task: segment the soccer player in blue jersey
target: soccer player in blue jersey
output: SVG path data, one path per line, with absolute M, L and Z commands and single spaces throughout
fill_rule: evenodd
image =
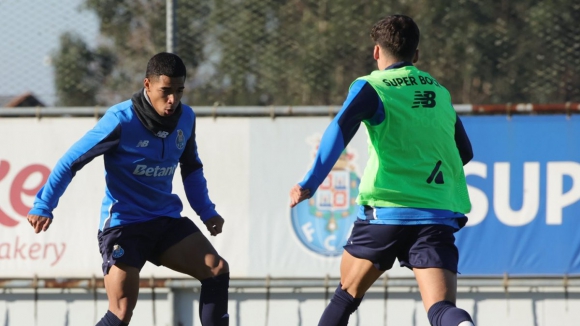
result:
M 318 324 L 322 326 L 347 325 L 349 317 L 358 307 L 366 291 L 398 259 L 401 265 L 413 269 L 430 323 L 434 326 L 473 326 L 473 321 L 467 312 L 455 306 L 457 281 L 458 251 L 454 243 L 454 233 L 465 225 L 470 207 L 463 167 L 473 157 L 471 145 L 460 120 L 452 106 L 449 92 L 427 73 L 419 70 L 412 65 L 418 60 L 419 29 L 413 20 L 407 16 L 393 15 L 382 19 L 373 26 L 371 36 L 375 44 L 373 54 L 379 69 L 354 81 L 342 108 L 325 131 L 313 166 L 302 181 L 291 189 L 290 195 L 292 207 L 314 194 L 362 123 L 367 127 L 369 143 L 369 159 L 360 183 L 357 203 L 361 206 L 351 235 L 344 247 L 340 270 L 341 281 Z
M 42 189 L 38 193 L 27 219 L 36 232 L 47 231 L 53 220 L 52 212 L 76 172 L 98 155 L 104 155 L 106 188 L 102 206 L 98 238 L 100 252 L 103 258 L 104 280 L 110 308 L 96 326 L 115 326 L 128 325 L 137 302 L 139 287 L 139 274 L 146 261 L 192 276 L 201 281 L 199 314 L 203 326 L 227 326 L 229 318 L 227 311 L 229 279 L 229 268 L 227 263 L 216 251 L 208 240 L 190 219 L 180 215 L 183 205 L 178 196 L 172 193 L 172 180 L 178 164 L 187 198 L 191 206 L 200 217 L 212 236 L 221 233 L 224 222 L 209 197 L 202 164 L 198 156 L 195 134 L 196 118 L 192 109 L 181 102 L 186 74 L 185 65 L 177 55 L 169 53 L 158 53 L 149 60 L 144 81 L 144 88 L 133 95 L 131 99 L 111 107 L 92 129 L 73 145 L 58 162 Z

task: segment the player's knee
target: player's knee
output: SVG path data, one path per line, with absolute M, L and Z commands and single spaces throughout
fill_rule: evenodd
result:
M 106 314 L 103 317 L 96 325 L 97 326 L 126 326 L 128 325 L 130 320 L 126 320 L 126 321 L 121 319 L 114 313 L 110 310 L 108 310 Z
M 332 301 L 338 305 L 346 307 L 346 311 L 350 314 L 356 311 L 362 300 L 362 296 L 358 298 L 354 296 L 347 291 L 342 288 L 342 284 L 338 286 L 333 296 Z
M 133 311 L 136 305 L 137 299 L 136 297 L 131 299 L 127 298 L 127 300 L 122 300 L 115 302 L 110 302 L 109 306 L 109 310 L 115 315 L 122 321 L 126 323 L 130 321 L 133 314 Z
M 222 266 L 221 267 L 220 274 L 225 273 L 229 273 L 229 264 L 225 259 L 221 258 L 220 257 L 220 262 Z
M 206 278 L 200 280 L 202 287 L 202 291 L 207 290 L 209 290 L 209 292 L 219 291 L 220 289 L 226 291 L 226 293 L 229 286 L 229 273 L 223 273 L 215 276 L 210 277 Z
M 360 283 L 347 280 L 341 280 L 341 289 L 343 290 L 355 298 L 361 298 L 365 295 L 365 290 L 363 289 L 362 288 Z
M 126 310 L 120 317 L 121 321 L 128 324 L 130 321 L 132 317 L 133 313 L 133 311 Z
M 473 322 L 469 314 L 465 311 L 456 307 L 455 304 L 449 301 L 439 301 L 430 307 L 428 312 L 428 316 L 431 326 L 455 326 L 459 325 L 464 322 L 471 323 Z
M 219 256 L 219 260 L 217 264 L 213 269 L 212 267 L 212 273 L 214 277 L 219 275 L 222 274 L 229 273 L 229 266 L 228 262 L 224 259 L 220 257 Z
M 129 323 L 132 317 L 133 311 L 133 310 L 126 306 L 121 305 L 115 308 L 111 307 L 109 309 L 113 314 L 119 318 L 119 320 L 125 323 Z

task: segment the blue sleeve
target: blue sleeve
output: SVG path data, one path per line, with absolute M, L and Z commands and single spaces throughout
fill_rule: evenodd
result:
M 89 131 L 69 149 L 57 163 L 48 178 L 46 183 L 37 194 L 32 208 L 29 214 L 38 215 L 53 218 L 52 212 L 57 206 L 60 198 L 72 180 L 77 171 L 78 171 L 96 157 L 116 147 L 119 143 L 121 130 L 119 121 L 117 117 L 114 113 L 107 112 L 97 123 L 94 128 Z
M 384 115 L 383 104 L 374 88 L 364 80 L 357 80 L 351 87 L 348 95 L 340 111 L 327 128 L 323 135 L 315 160 L 312 167 L 305 177 L 299 184 L 302 188 L 310 190 L 312 196 L 317 189 L 324 180 L 348 144 L 356 133 L 362 121 L 368 121 L 372 124 L 378 124 L 384 120 Z
M 218 215 L 214 205 L 209 198 L 207 183 L 203 173 L 203 166 L 197 152 L 197 147 L 195 137 L 195 119 L 192 128 L 192 135 L 188 140 L 185 148 L 180 160 L 180 165 L 183 183 L 187 199 L 191 206 L 204 222 L 210 218 Z
M 464 166 L 473 158 L 473 153 L 472 146 L 465 130 L 459 116 L 457 116 L 455 126 L 455 141 L 461 158 Z

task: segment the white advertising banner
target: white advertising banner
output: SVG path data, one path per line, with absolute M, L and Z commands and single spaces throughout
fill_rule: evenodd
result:
M 356 215 L 355 199 L 359 180 L 367 158 L 365 131 L 362 127 L 315 196 L 290 210 L 288 193 L 291 187 L 302 179 L 312 163 L 320 138 L 330 119 L 322 117 L 296 118 L 198 118 L 197 141 L 211 198 L 226 221 L 223 233 L 213 238 L 187 203 L 179 175 L 174 179 L 174 190 L 185 201 L 183 215 L 192 218 L 230 265 L 232 277 L 307 277 L 338 276 L 342 246 L 349 234 Z M 100 206 L 104 191 L 104 172 L 102 158 L 95 159 L 78 172 L 54 212 L 54 221 L 47 232 L 36 235 L 26 221 L 26 215 L 38 190 L 58 160 L 71 145 L 96 123 L 95 118 L 0 118 L 0 165 L 0 277 L 101 277 L 101 259 L 98 249 L 97 236 Z M 175 277 L 180 275 L 162 267 L 156 267 L 148 263 L 142 271 L 142 276 Z M 410 275 L 405 269 L 395 268 L 391 275 Z

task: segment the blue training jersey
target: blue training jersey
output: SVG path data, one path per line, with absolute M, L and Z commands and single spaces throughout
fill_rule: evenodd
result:
M 86 164 L 99 155 L 104 155 L 106 185 L 105 194 L 102 205 L 99 229 L 146 221 L 162 216 L 180 218 L 183 206 L 179 197 L 172 193 L 172 179 L 179 163 L 186 196 L 191 206 L 203 221 L 217 215 L 214 205 L 209 198 L 206 181 L 203 174 L 203 166 L 198 156 L 195 135 L 196 118 L 192 108 L 182 104 L 182 112 L 175 130 L 164 138 L 157 137 L 142 124 L 134 111 L 133 103 L 129 100 L 111 107 L 92 129 L 73 145 L 57 163 L 44 186 L 37 194 L 30 214 L 53 218 L 52 212 L 56 207 L 60 198 L 76 173 Z
M 370 84 L 363 80 L 357 80 L 352 84 L 347 97 L 341 109 L 324 132 L 313 166 L 299 184 L 303 189 L 309 189 L 312 196 L 326 177 L 348 144 L 352 139 L 363 121 L 367 121 L 371 125 L 377 125 L 383 122 L 385 118 L 384 106 L 378 94 Z M 373 224 L 411 225 L 430 224 L 442 224 L 459 228 L 457 220 L 465 215 L 446 210 L 405 207 L 375 207 L 361 206 L 359 209 L 358 218 L 366 220 Z M 455 128 L 455 140 L 459 153 L 464 165 L 468 163 L 473 156 L 471 144 L 460 119 L 457 116 Z M 394 69 L 410 65 L 409 62 L 399 62 L 385 69 Z

